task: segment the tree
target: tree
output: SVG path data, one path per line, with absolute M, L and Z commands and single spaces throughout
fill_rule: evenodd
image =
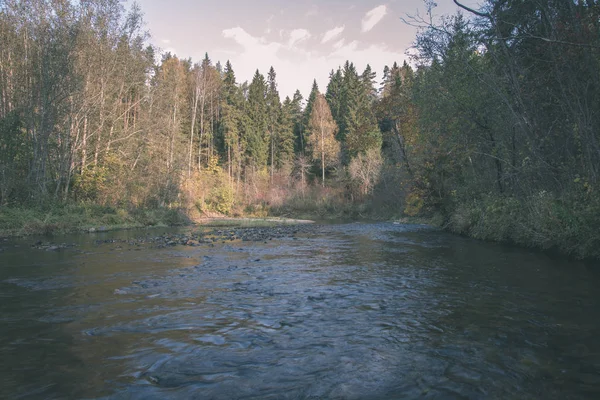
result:
M 294 125 L 294 135 L 295 139 L 294 144 L 294 149 L 295 153 L 304 154 L 304 141 L 305 143 L 304 134 L 305 126 L 302 106 L 303 98 L 299 90 L 296 90 L 293 97 L 290 107 L 291 107 L 292 120 Z
M 281 132 L 284 128 L 280 125 L 282 112 L 280 99 L 277 87 L 275 70 L 271 66 L 268 76 L 266 96 L 267 129 L 269 134 L 270 154 L 270 169 L 271 181 L 272 183 L 276 161 L 276 152 L 279 153 L 279 144 Z
M 375 75 L 368 64 L 362 76 L 357 75 L 353 64 L 347 63 L 343 72 L 349 76 L 344 75 L 344 91 L 343 124 L 345 131 L 341 137 L 345 145 L 346 155 L 345 163 L 360 153 L 364 153 L 370 149 L 380 149 L 382 141 L 381 135 L 373 109 L 373 104 L 376 98 L 376 91 L 374 84 Z
M 383 145 L 391 151 L 390 159 L 402 164 L 409 175 L 414 178 L 409 156 L 417 142 L 418 132 L 417 116 L 413 96 L 414 74 L 412 68 L 405 62 L 401 71 L 395 63 L 393 71 L 387 70 L 384 88 L 384 93 L 376 105 L 376 113 L 381 129 L 386 135 Z
M 313 108 L 317 97 L 319 93 L 319 88 L 315 78 L 312 85 L 311 91 L 307 100 L 307 103 L 304 110 L 304 127 L 308 127 L 312 113 Z
M 247 165 L 251 165 L 254 167 L 262 168 L 267 166 L 269 144 L 268 127 L 267 128 L 268 121 L 266 95 L 267 85 L 264 77 L 257 69 L 251 83 L 248 88 L 247 114 L 251 122 L 251 128 L 247 135 Z
M 283 104 L 278 124 L 280 130 L 277 139 L 277 150 L 275 157 L 276 166 L 279 168 L 291 163 L 294 155 L 294 106 L 289 97 L 286 97 Z
M 310 135 L 308 139 L 308 145 L 312 154 L 313 160 L 319 160 L 322 173 L 322 185 L 325 185 L 325 168 L 339 162 L 340 145 L 335 138 L 338 128 L 332 117 L 329 106 L 325 98 L 322 94 L 318 93 L 314 104 L 309 123 Z
M 242 134 L 248 130 L 248 119 L 245 113 L 245 100 L 241 89 L 237 84 L 235 75 L 231 62 L 227 61 L 225 67 L 221 89 L 221 105 L 219 129 L 223 145 L 223 149 L 226 154 L 228 175 L 231 182 L 235 175 L 238 187 L 241 179 L 243 156 L 246 150 L 246 136 Z
M 360 189 L 360 193 L 365 196 L 371 193 L 374 187 L 378 183 L 380 176 L 383 163 L 383 158 L 379 149 L 372 148 L 364 153 L 358 154 L 350 163 L 348 169 L 350 176 L 358 185 Z
M 326 95 L 325 95 L 331 109 L 332 115 L 339 127 L 342 122 L 342 114 L 343 88 L 343 76 L 341 68 L 338 68 L 334 73 L 333 69 L 330 73 L 330 79 L 327 88 Z

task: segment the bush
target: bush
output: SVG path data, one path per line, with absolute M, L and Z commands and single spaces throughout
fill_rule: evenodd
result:
M 509 242 L 525 246 L 546 249 L 554 249 L 577 258 L 593 258 L 600 259 L 600 200 L 595 193 L 576 194 L 571 193 L 560 197 L 545 191 L 541 191 L 526 198 L 484 196 L 480 199 L 469 201 L 457 201 L 451 210 L 446 227 L 453 232 L 470 236 L 479 239 L 503 242 Z
M 209 207 L 214 211 L 218 212 L 222 214 L 229 214 L 233 207 L 235 201 L 235 197 L 232 188 L 228 184 L 215 187 L 211 192 L 208 202 Z
M 100 167 L 95 168 L 89 167 L 73 177 L 72 188 L 72 193 L 78 201 L 93 201 L 97 199 L 102 192 L 106 190 L 107 171 L 106 168 Z
M 229 182 L 229 178 L 226 173 L 219 168 L 215 167 L 217 169 L 197 173 L 186 183 L 187 191 L 187 196 L 186 203 L 193 203 L 200 212 L 214 212 L 228 215 L 231 213 L 236 202 L 235 193 Z

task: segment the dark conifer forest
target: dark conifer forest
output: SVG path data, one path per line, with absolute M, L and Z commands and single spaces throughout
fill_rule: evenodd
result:
M 311 92 L 282 98 L 278 91 L 277 70 L 257 71 L 249 82 L 241 82 L 229 60 L 213 60 L 208 53 L 202 60 L 182 59 L 170 52 L 158 57 L 143 26 L 142 11 L 135 6 L 127 12 L 118 0 L 2 0 L 0 6 L 0 228 L 20 233 L 59 228 L 67 216 L 96 217 L 109 226 L 136 219 L 150 225 L 157 222 L 150 210 L 163 210 L 172 224 L 183 215 L 193 219 L 203 215 L 374 218 L 424 218 L 451 231 L 478 238 L 560 251 L 581 258 L 600 258 L 600 4 L 595 0 L 508 1 L 487 0 L 476 10 L 463 6 L 461 12 L 420 28 L 408 63 L 391 61 L 384 71 L 358 70 L 352 60 L 332 69 L 327 87 L 319 87 L 315 80 Z

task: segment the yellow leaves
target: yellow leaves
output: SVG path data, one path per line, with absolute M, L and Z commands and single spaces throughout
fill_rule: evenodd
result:
M 107 169 L 103 167 L 97 167 L 95 168 L 91 167 L 86 169 L 81 173 L 74 176 L 72 187 L 75 194 L 78 200 L 91 201 L 97 200 L 98 196 L 107 189 L 105 184 L 107 179 Z
M 209 157 L 206 169 L 209 172 L 216 174 L 222 171 L 220 166 L 219 165 L 219 158 L 217 155 L 213 155 Z
M 588 180 L 586 179 L 581 178 L 578 174 L 575 179 L 574 178 L 573 183 L 581 185 L 585 192 L 591 192 L 593 189 Z
M 323 160 L 326 165 L 330 165 L 336 162 L 339 156 L 340 148 L 340 144 L 335 138 L 338 128 L 331 114 L 331 111 L 325 98 L 322 94 L 318 94 L 314 106 L 309 123 L 310 135 L 308 138 L 308 144 L 312 152 L 314 160 Z
M 418 215 L 421 211 L 425 203 L 423 198 L 421 194 L 414 191 L 412 191 L 406 195 L 405 201 L 406 205 L 405 206 L 404 213 L 409 216 L 414 216 Z

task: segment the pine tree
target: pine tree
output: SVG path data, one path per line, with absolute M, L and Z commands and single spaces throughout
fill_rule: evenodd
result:
M 251 128 L 247 135 L 247 160 L 246 164 L 260 168 L 266 167 L 268 158 L 269 148 L 267 105 L 266 98 L 267 88 L 267 84 L 263 75 L 257 70 L 250 85 L 248 87 L 247 112 L 251 122 Z
M 311 116 L 313 107 L 317 97 L 320 92 L 319 93 L 319 88 L 316 79 L 313 82 L 312 88 L 308 98 L 306 106 L 304 110 L 304 126 L 308 126 Z
M 364 93 L 363 94 L 366 98 L 370 106 L 377 98 L 377 90 L 375 86 L 376 82 L 376 73 L 374 72 L 368 63 L 363 73 L 360 77 L 360 81 L 362 85 Z
M 279 94 L 277 88 L 275 69 L 271 66 L 268 76 L 266 98 L 267 128 L 269 136 L 269 142 L 270 152 L 269 156 L 270 164 L 271 182 L 273 179 L 276 161 L 276 155 L 279 151 L 278 146 L 280 139 L 279 137 L 281 128 L 279 125 L 281 117 L 281 106 Z
M 294 140 L 295 114 L 294 105 L 292 101 L 288 96 L 284 101 L 280 115 L 279 124 L 279 131 L 277 147 L 277 152 L 275 156 L 276 166 L 280 168 L 292 162 L 294 154 Z
M 303 98 L 299 90 L 295 91 L 291 104 L 291 108 L 292 118 L 294 126 L 294 149 L 295 153 L 300 154 L 304 154 L 305 142 L 304 134 L 305 128 L 303 112 L 302 106 Z
M 349 163 L 351 158 L 372 148 L 380 148 L 382 139 L 380 131 L 373 110 L 373 104 L 376 98 L 376 91 L 374 85 L 375 76 L 369 65 L 359 77 L 353 64 L 347 62 L 344 68 L 343 124 L 344 132 L 339 135 L 343 142 L 344 156 L 343 160 L 345 164 Z
M 342 115 L 341 113 L 342 109 L 343 85 L 343 77 L 341 67 L 335 72 L 332 70 L 330 74 L 330 79 L 327 88 L 326 94 L 326 98 L 328 102 L 331 109 L 332 116 L 338 125 L 339 126 L 341 125 Z
M 385 65 L 383 71 L 383 76 L 380 86 L 381 84 L 380 92 L 381 90 L 381 96 L 384 97 L 387 95 L 387 89 L 386 87 L 388 82 L 388 78 L 390 73 L 390 69 L 388 65 Z
M 241 169 L 246 146 L 245 136 L 241 133 L 245 132 L 246 121 L 245 110 L 245 100 L 241 91 L 236 82 L 236 78 L 230 61 L 227 60 L 223 74 L 223 83 L 221 89 L 222 94 L 221 99 L 221 114 L 219 129 L 223 146 L 223 150 L 226 154 L 228 169 L 228 174 L 231 180 L 235 176 L 239 186 L 241 175 Z
M 236 79 L 235 74 L 233 70 L 231 62 L 228 60 L 226 63 L 224 72 L 223 83 L 224 99 L 229 103 L 231 103 L 233 98 L 236 91 Z
M 342 92 L 340 110 L 338 139 L 344 144 L 348 133 L 349 125 L 357 116 L 357 110 L 361 92 L 359 78 L 353 63 L 346 61 L 343 69 Z

